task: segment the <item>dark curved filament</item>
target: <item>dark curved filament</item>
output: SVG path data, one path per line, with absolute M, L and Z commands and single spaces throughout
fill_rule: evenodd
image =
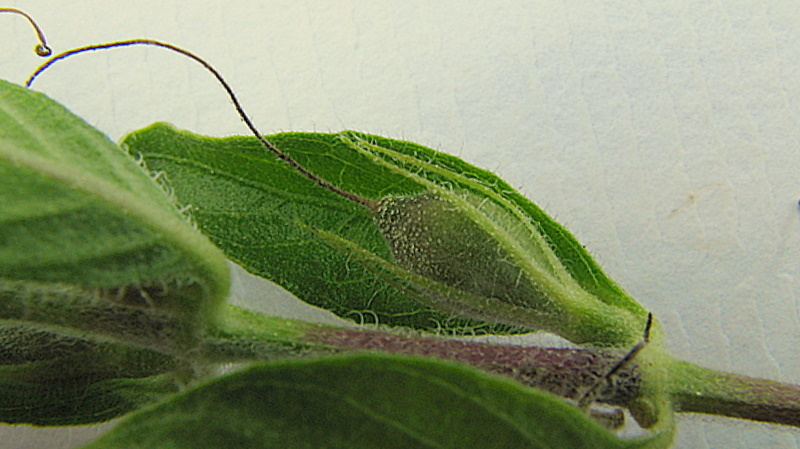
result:
M 133 39 L 86 46 L 65 51 L 51 57 L 32 74 L 26 82 L 26 87 L 30 87 L 38 76 L 56 62 L 77 54 L 93 51 L 127 46 L 142 45 L 154 46 L 168 49 L 190 58 L 200 64 L 214 76 L 226 91 L 238 114 L 252 133 L 261 143 L 267 149 L 296 170 L 319 185 L 345 198 L 373 209 L 377 206 L 372 201 L 341 189 L 316 175 L 301 165 L 287 154 L 280 150 L 266 139 L 257 129 L 243 109 L 232 89 L 216 69 L 203 59 L 186 50 L 168 43 L 147 39 Z

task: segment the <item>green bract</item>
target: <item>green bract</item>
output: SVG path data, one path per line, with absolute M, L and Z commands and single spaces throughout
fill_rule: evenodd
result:
M 341 188 L 377 202 L 374 211 L 336 195 L 306 179 L 265 151 L 254 138 L 204 138 L 160 123 L 127 136 L 124 143 L 132 154 L 141 154 L 150 168 L 167 172 L 179 202 L 190 206 L 199 227 L 233 259 L 251 272 L 275 280 L 302 299 L 346 317 L 374 316 L 379 323 L 449 331 L 493 331 L 515 329 L 546 329 L 577 343 L 619 346 L 633 344 L 640 338 L 647 312 L 608 278 L 570 233 L 493 174 L 452 157 L 415 144 L 351 132 L 333 134 L 289 133 L 269 136 L 269 140 L 308 169 Z M 465 322 L 464 317 L 493 325 Z

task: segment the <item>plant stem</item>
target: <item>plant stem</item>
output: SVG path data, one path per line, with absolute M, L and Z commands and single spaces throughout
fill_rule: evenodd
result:
M 615 382 L 603 383 L 603 378 L 622 357 L 626 351 L 577 348 L 549 348 L 496 344 L 441 338 L 414 333 L 374 329 L 337 327 L 270 317 L 228 306 L 224 319 L 218 322 L 219 327 L 200 349 L 198 355 L 203 360 L 221 362 L 236 362 L 271 359 L 278 357 L 305 357 L 356 351 L 376 351 L 395 354 L 426 356 L 468 364 L 483 371 L 511 378 L 525 385 L 545 390 L 562 397 L 577 401 L 589 393 L 594 401 L 625 407 L 638 397 L 641 379 L 636 363 L 629 363 L 614 375 Z
M 800 386 L 735 374 L 716 371 L 687 362 L 675 360 L 669 367 L 671 379 L 671 393 L 677 411 L 711 414 L 794 426 L 800 428 Z
M 304 340 L 305 336 L 323 325 L 264 315 L 234 306 L 226 302 L 221 308 L 217 317 L 207 331 L 205 337 L 200 345 L 192 350 L 191 358 L 198 362 L 227 363 L 234 363 L 281 358 L 292 358 L 324 355 L 339 352 L 329 346 Z
M 277 357 L 309 357 L 353 351 L 376 351 L 397 354 L 426 356 L 468 364 L 483 371 L 511 378 L 525 385 L 548 391 L 558 396 L 577 401 L 595 386 L 600 386 L 592 396 L 593 401 L 629 408 L 647 393 L 643 389 L 643 381 L 651 381 L 651 370 L 638 365 L 659 365 L 666 376 L 659 385 L 666 385 L 670 399 L 665 398 L 665 403 L 671 401 L 675 411 L 702 413 L 789 425 L 800 427 L 800 386 L 712 370 L 661 354 L 654 359 L 646 357 L 630 361 L 610 379 L 605 379 L 606 374 L 625 354 L 625 350 L 601 350 L 594 348 L 547 348 L 485 343 L 428 336 L 412 332 L 399 332 L 376 328 L 345 328 L 270 317 L 229 306 L 223 319 L 218 322 L 219 327 L 198 353 L 200 360 L 238 362 L 273 359 Z

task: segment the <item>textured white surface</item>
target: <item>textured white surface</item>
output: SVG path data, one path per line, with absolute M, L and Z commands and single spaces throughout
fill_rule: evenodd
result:
M 133 37 L 160 38 L 190 49 L 208 59 L 229 79 L 262 131 L 355 129 L 413 141 L 459 155 L 480 166 L 493 169 L 570 228 L 618 282 L 661 319 L 675 354 L 710 367 L 800 383 L 800 268 L 800 181 L 800 8 L 795 0 L 646 0 L 637 2 L 584 0 L 500 1 L 185 1 L 37 0 L 10 2 L 37 17 L 55 49 Z M 130 49 L 86 55 L 54 67 L 35 85 L 116 139 L 155 120 L 213 135 L 246 133 L 214 79 L 193 63 L 159 49 Z M 682 417 L 675 448 L 798 448 L 800 431 L 721 419 Z M 21 82 L 39 62 L 32 53 L 33 36 L 24 20 L 0 14 L 0 78 Z M 77 445 L 83 428 L 61 433 L 24 428 L 0 428 L 0 448 L 62 448 Z

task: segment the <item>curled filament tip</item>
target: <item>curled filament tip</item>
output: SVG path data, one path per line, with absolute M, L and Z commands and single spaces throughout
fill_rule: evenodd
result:
M 48 46 L 44 44 L 39 44 L 35 46 L 34 50 L 37 55 L 41 57 L 46 57 L 51 55 L 52 51 L 49 46 Z
M 36 22 L 25 12 L 15 8 L 0 8 L 0 13 L 11 13 L 20 15 L 27 19 L 28 21 L 34 29 L 40 42 L 34 47 L 34 52 L 41 57 L 46 57 L 52 55 L 52 50 L 47 44 L 45 36 L 43 32 Z

